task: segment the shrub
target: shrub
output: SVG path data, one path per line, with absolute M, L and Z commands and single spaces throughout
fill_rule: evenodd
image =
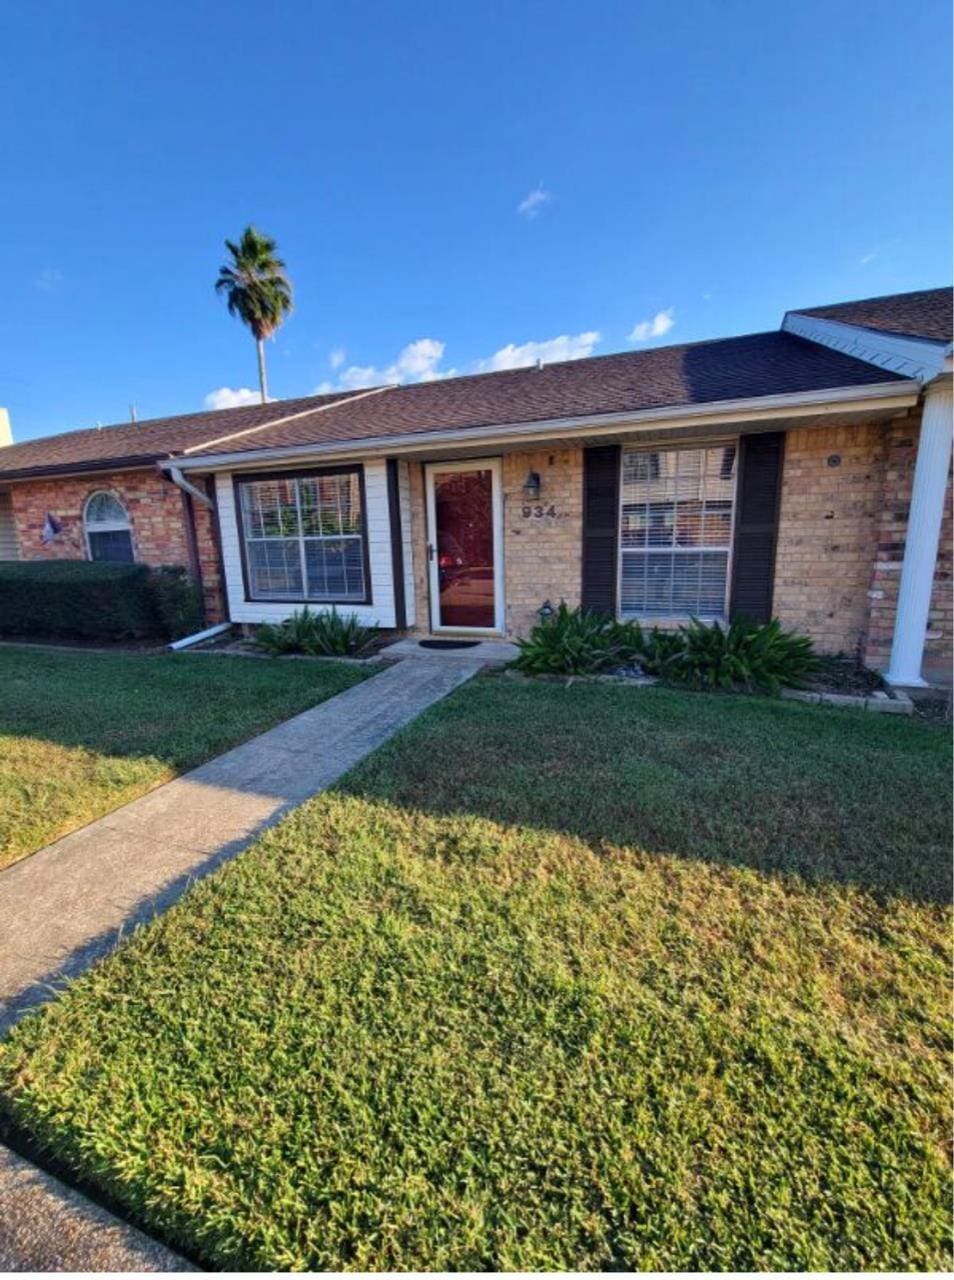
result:
M 725 628 L 717 622 L 708 625 L 694 619 L 676 631 L 643 631 L 637 622 L 620 622 L 561 603 L 558 611 L 534 627 L 527 638 L 517 641 L 520 651 L 514 667 L 529 674 L 584 675 L 635 663 L 648 673 L 674 683 L 702 689 L 734 688 L 775 693 L 784 685 L 799 686 L 820 667 L 809 637 L 784 631 L 777 619 L 765 625 L 740 618 Z
M 663 631 L 655 626 L 643 639 L 642 648 L 637 658 L 644 671 L 648 674 L 663 678 L 667 676 L 674 663 L 678 662 L 685 649 L 685 639 L 679 631 Z
M 295 611 L 282 624 L 265 624 L 259 627 L 256 638 L 258 643 L 273 654 L 301 653 L 317 656 L 361 656 L 368 653 L 376 641 L 375 629 L 362 625 L 356 614 L 340 615 L 334 607 L 329 611 L 313 612 L 306 607 Z
M 148 567 L 143 565 L 78 561 L 28 561 L 24 562 L 0 562 L 0 635 L 34 635 L 84 639 L 109 640 L 156 635 L 160 628 Z
M 661 673 L 669 680 L 702 689 L 736 688 L 777 694 L 782 686 L 799 686 L 820 666 L 809 637 L 785 631 L 777 619 L 763 625 L 744 619 L 735 620 L 725 629 L 717 622 L 707 625 L 693 619 L 677 633 L 682 641 L 682 652 L 672 654 Z
M 578 608 L 572 610 L 562 601 L 559 607 L 552 615 L 536 624 L 526 638 L 517 640 L 520 653 L 514 664 L 518 670 L 531 674 L 588 674 L 622 664 L 634 650 L 635 639 L 627 630 L 628 624 L 618 623 L 607 617 Z
M 190 635 L 200 630 L 204 621 L 203 606 L 199 587 L 190 574 L 181 566 L 167 565 L 154 570 L 150 578 L 159 625 L 164 635 L 171 640 Z

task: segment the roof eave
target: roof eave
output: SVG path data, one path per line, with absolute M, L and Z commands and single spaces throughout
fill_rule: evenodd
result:
M 147 455 L 136 455 L 125 457 L 116 457 L 45 465 L 7 470 L 0 468 L 0 483 L 54 477 L 64 478 L 74 475 L 87 475 L 102 472 L 111 472 L 152 468 L 160 461 L 169 457 L 168 453 L 158 454 L 152 453 Z
M 950 344 L 943 341 L 914 335 L 902 335 L 797 312 L 787 312 L 783 320 L 782 331 L 923 384 L 935 377 L 943 370 L 945 354 Z
M 584 437 L 589 434 L 624 434 L 644 429 L 761 421 L 831 413 L 846 413 L 872 405 L 902 411 L 916 404 L 922 388 L 918 380 L 894 378 L 890 382 L 681 406 L 669 406 L 637 411 L 420 432 L 386 436 L 298 444 L 226 453 L 170 458 L 159 467 L 207 471 L 288 458 L 323 456 L 397 455 L 425 452 L 440 447 L 472 443 L 482 446 L 523 440 Z

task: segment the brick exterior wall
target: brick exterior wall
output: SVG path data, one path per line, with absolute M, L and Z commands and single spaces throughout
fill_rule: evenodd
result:
M 503 459 L 503 494 L 506 630 L 509 636 L 525 635 L 538 620 L 537 611 L 547 599 L 555 606 L 563 599 L 571 608 L 580 604 L 582 545 L 583 450 L 579 449 L 506 454 Z M 540 498 L 530 503 L 522 492 L 528 472 L 535 471 L 541 479 Z
M 808 633 L 822 652 L 858 654 L 868 665 L 884 669 L 889 661 L 920 423 L 918 413 L 883 424 L 800 428 L 787 432 L 775 581 L 774 611 L 785 625 Z M 928 671 L 948 671 L 954 649 L 954 621 L 951 598 L 952 558 L 951 482 L 936 571 L 925 661 Z M 836 456 L 841 459 L 838 466 L 828 465 Z
M 21 559 L 87 559 L 82 517 L 85 502 L 91 493 L 105 489 L 114 493 L 124 505 L 130 520 L 135 561 L 152 566 L 175 564 L 190 567 L 182 492 L 151 468 L 84 477 L 52 478 L 11 483 L 12 509 Z M 195 503 L 197 539 L 207 623 L 211 625 L 225 617 L 216 544 L 212 535 L 210 510 Z M 47 513 L 53 513 L 63 529 L 53 542 L 43 544 L 41 537 Z
M 784 625 L 811 635 L 821 652 L 862 654 L 868 627 L 868 592 L 877 543 L 877 525 L 883 499 L 885 427 L 875 424 L 860 426 L 809 427 L 789 431 L 786 437 L 774 591 L 774 611 Z M 839 457 L 839 466 L 828 464 Z

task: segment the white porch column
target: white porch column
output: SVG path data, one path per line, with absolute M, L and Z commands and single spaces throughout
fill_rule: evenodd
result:
M 954 387 L 949 372 L 927 386 L 914 477 L 889 670 L 885 678 L 893 685 L 926 686 L 921 669 L 952 447 L 952 417 L 954 413 Z

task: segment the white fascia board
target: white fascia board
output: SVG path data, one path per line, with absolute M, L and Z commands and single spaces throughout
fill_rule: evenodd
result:
M 206 471 L 259 466 L 262 462 L 301 458 L 328 457 L 356 458 L 367 454 L 396 456 L 425 452 L 441 447 L 474 444 L 482 447 L 553 438 L 569 439 L 595 434 L 611 436 L 637 432 L 642 428 L 676 428 L 718 424 L 751 423 L 830 413 L 863 412 L 866 407 L 903 410 L 916 405 L 922 387 L 918 381 L 894 381 L 867 386 L 823 389 L 804 392 L 610 414 L 417 433 L 314 444 L 305 444 L 193 457 L 174 456 L 160 463 L 161 468 Z
M 782 327 L 784 331 L 922 383 L 929 381 L 942 372 L 950 344 L 934 342 L 930 340 L 889 334 L 837 321 L 790 312 L 785 315 Z

